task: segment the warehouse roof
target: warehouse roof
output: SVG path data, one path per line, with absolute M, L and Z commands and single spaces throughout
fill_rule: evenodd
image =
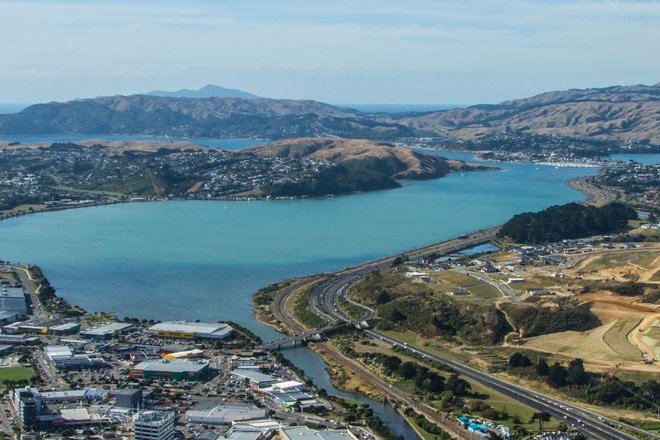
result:
M 0 288 L 0 309 L 4 310 L 20 312 L 18 313 L 22 314 L 27 314 L 27 306 L 25 294 L 22 288 L 2 287 L 4 288 Z
M 169 360 L 158 359 L 156 360 L 145 361 L 138 364 L 133 368 L 136 370 L 143 370 L 175 373 L 182 372 L 191 372 L 189 371 L 197 372 L 208 366 L 208 361 L 202 360 L 179 359 Z
M 244 369 L 236 369 L 231 372 L 232 375 L 245 379 L 248 379 L 252 383 L 274 383 L 281 379 L 270 375 L 262 373 L 257 371 Z
M 227 424 L 237 420 L 247 420 L 264 418 L 267 410 L 258 408 L 256 406 L 248 404 L 214 404 L 208 405 L 202 404 L 197 407 L 186 412 L 186 417 L 190 423 L 210 423 Z
M 230 334 L 233 329 L 229 325 L 221 323 L 207 323 L 183 321 L 170 321 L 156 324 L 149 329 L 150 332 L 192 333 L 201 336 L 206 335 L 210 337 L 224 337 Z
M 304 426 L 299 426 L 297 427 L 293 427 L 281 428 L 282 433 L 284 434 L 283 438 L 302 440 L 342 440 L 355 439 L 356 437 L 351 434 L 346 430 L 316 430 L 310 429 Z
M 63 331 L 75 329 L 79 327 L 79 324 L 75 322 L 68 322 L 70 323 L 65 323 L 57 325 L 50 327 L 50 330 L 57 331 Z
M 115 322 L 106 324 L 100 326 L 83 332 L 80 334 L 88 336 L 107 336 L 135 327 L 131 324 Z

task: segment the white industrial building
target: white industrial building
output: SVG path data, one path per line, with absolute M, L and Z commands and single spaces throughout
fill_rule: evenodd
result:
M 119 334 L 135 329 L 135 325 L 131 324 L 115 322 L 112 322 L 81 332 L 81 336 L 86 337 L 93 339 L 108 339 L 113 337 Z
M 221 323 L 206 323 L 183 321 L 170 321 L 156 324 L 149 328 L 149 332 L 158 336 L 167 337 L 189 339 L 197 338 L 202 339 L 223 339 L 229 336 L 233 330 L 231 326 Z
M 57 368 L 71 369 L 90 368 L 99 368 L 106 365 L 105 361 L 101 358 L 97 357 L 92 357 L 85 354 L 77 354 L 70 346 L 62 345 L 57 346 L 48 346 L 44 347 L 44 352 Z
M 208 404 L 202 403 L 193 409 L 186 412 L 186 420 L 190 423 L 209 425 L 227 425 L 237 421 L 261 419 L 266 418 L 266 410 L 249 404 L 220 404 L 209 402 Z
M 298 426 L 294 427 L 284 427 L 280 428 L 280 438 L 283 440 L 358 440 L 358 438 L 348 430 L 314 430 L 304 426 Z

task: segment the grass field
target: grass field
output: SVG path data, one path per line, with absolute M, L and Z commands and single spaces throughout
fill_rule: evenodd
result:
M 436 279 L 446 284 L 467 290 L 472 295 L 460 296 L 454 296 L 456 300 L 464 301 L 487 304 L 492 304 L 496 301 L 501 298 L 501 293 L 492 285 L 465 274 L 446 270 L 436 274 Z
M 443 438 L 438 435 L 429 433 L 421 428 L 412 417 L 404 416 L 410 425 L 414 428 L 417 433 L 421 435 L 422 439 L 427 440 L 439 440 Z
M 29 380 L 36 375 L 33 369 L 29 368 L 21 367 L 7 367 L 3 368 L 0 368 L 0 383 L 5 383 L 8 381 Z

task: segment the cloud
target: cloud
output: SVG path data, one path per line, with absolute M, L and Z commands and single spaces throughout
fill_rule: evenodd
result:
M 0 0 L 0 22 L 5 40 L 0 47 L 0 76 L 12 86 L 0 91 L 0 101 L 39 100 L 39 96 L 20 97 L 36 80 L 46 81 L 37 88 L 41 94 L 50 81 L 53 91 L 42 99 L 80 96 L 93 86 L 115 91 L 170 87 L 177 88 L 237 79 L 226 86 L 241 87 L 272 97 L 284 89 L 298 97 L 312 96 L 333 102 L 343 87 L 356 93 L 355 102 L 385 102 L 392 98 L 404 99 L 388 78 L 396 77 L 412 103 L 421 99 L 449 99 L 453 102 L 479 101 L 479 95 L 493 99 L 491 77 L 505 79 L 497 89 L 499 99 L 522 95 L 528 88 L 515 85 L 535 82 L 535 92 L 564 86 L 601 85 L 618 82 L 657 82 L 653 75 L 660 70 L 660 59 L 649 56 L 660 37 L 660 3 L 644 1 L 537 1 L 509 0 L 491 1 L 371 0 L 353 1 L 341 0 L 258 0 L 190 1 L 152 0 L 112 1 Z M 429 93 L 428 88 L 445 90 L 448 84 L 454 84 L 453 96 Z M 474 83 L 470 86 L 459 79 L 468 76 Z M 314 94 L 307 85 L 319 87 Z

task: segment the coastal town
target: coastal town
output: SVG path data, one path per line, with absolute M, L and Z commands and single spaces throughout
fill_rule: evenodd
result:
M 565 136 L 546 134 L 503 133 L 479 137 L 474 139 L 458 140 L 448 140 L 429 138 L 423 138 L 416 142 L 411 140 L 411 144 L 431 146 L 435 148 L 478 153 L 482 159 L 491 161 L 512 162 L 567 167 L 601 167 L 607 162 L 607 156 L 615 154 L 644 154 L 657 153 L 659 150 L 657 146 L 645 142 L 635 141 L 622 142 L 583 136 Z
M 632 161 L 618 161 L 609 163 L 601 170 L 594 180 L 595 183 L 604 187 L 612 188 L 622 193 L 628 202 L 640 207 L 640 209 L 657 209 L 660 205 L 660 164 L 643 164 Z
M 303 438 L 374 438 L 370 429 L 336 421 L 345 409 L 311 384 L 300 372 L 279 355 L 260 348 L 261 342 L 255 335 L 235 324 L 174 321 L 157 323 L 127 319 L 117 320 L 105 315 L 83 313 L 78 318 L 64 318 L 40 303 L 38 291 L 43 285 L 35 281 L 29 267 L 2 265 L 2 331 L 0 341 L 2 382 L 6 388 L 0 418 L 4 435 L 22 434 L 22 438 L 51 437 L 84 438 L 133 438 L 140 440 L 154 440 L 178 438 L 228 439 Z
M 294 183 L 310 179 L 334 165 L 329 161 L 259 156 L 247 153 L 207 148 L 190 145 L 186 148 L 162 148 L 152 151 L 126 150 L 117 152 L 103 145 L 84 146 L 68 143 L 29 147 L 10 143 L 6 148 L 0 149 L 0 210 L 5 215 L 51 209 L 59 209 L 134 200 L 157 199 L 165 200 L 173 198 L 195 200 L 234 198 L 253 198 L 261 195 L 260 189 Z

